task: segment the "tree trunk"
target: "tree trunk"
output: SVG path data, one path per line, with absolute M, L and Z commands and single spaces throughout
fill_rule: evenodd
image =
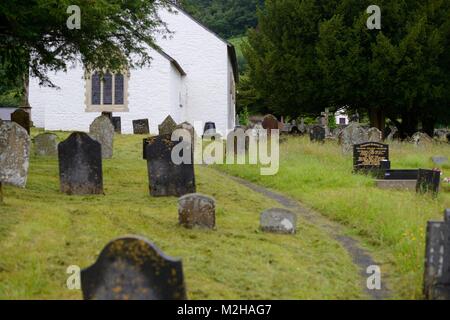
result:
M 434 135 L 434 131 L 436 122 L 435 119 L 431 118 L 423 118 L 422 121 L 422 130 L 426 133 L 431 137 L 435 136 Z
M 402 121 L 400 129 L 400 135 L 401 139 L 405 139 L 412 136 L 413 134 L 417 132 L 419 120 L 418 122 L 418 116 L 415 112 L 409 111 L 408 111 L 402 114 Z
M 375 127 L 379 129 L 380 131 L 384 132 L 386 123 L 386 117 L 384 111 L 379 108 L 370 108 L 369 113 L 370 123 L 371 127 Z
M 30 74 L 26 73 L 23 78 L 23 96 L 22 101 L 20 107 L 25 108 L 30 108 L 29 101 L 29 75 Z

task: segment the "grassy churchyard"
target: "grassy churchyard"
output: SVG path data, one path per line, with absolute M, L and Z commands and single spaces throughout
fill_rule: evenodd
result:
M 259 217 L 263 210 L 281 205 L 271 198 L 251 190 L 224 173 L 241 177 L 281 193 L 320 213 L 328 222 L 341 224 L 343 233 L 357 240 L 382 268 L 383 284 L 389 288 L 389 298 L 421 299 L 426 220 L 441 220 L 443 208 L 450 207 L 450 190 L 445 185 L 437 199 L 408 192 L 379 190 L 374 187 L 373 178 L 352 174 L 352 158 L 341 156 L 340 147 L 335 143 L 311 144 L 308 138 L 289 137 L 281 146 L 280 170 L 276 176 L 261 176 L 256 166 L 195 166 L 197 191 L 214 197 L 216 201 L 216 230 L 186 229 L 178 225 L 177 197 L 155 198 L 149 196 L 146 162 L 142 158 L 142 135 L 115 135 L 113 159 L 103 161 L 104 196 L 69 196 L 59 192 L 58 159 L 32 155 L 26 190 L 4 185 L 4 204 L 0 206 L 0 299 L 82 299 L 81 291 L 67 289 L 67 268 L 73 264 L 85 268 L 94 263 L 103 247 L 113 238 L 129 234 L 140 235 L 150 240 L 169 256 L 182 258 L 188 299 L 371 299 L 365 288 L 365 278 L 347 250 L 328 231 L 324 224 L 316 224 L 300 215 L 296 235 L 279 235 L 260 232 Z M 431 155 L 449 155 L 449 145 L 421 148 L 393 142 L 390 157 L 394 168 L 432 167 Z M 70 133 L 58 132 L 59 141 L 66 139 Z M 443 167 L 444 176 L 450 176 L 450 167 Z M 42 132 L 33 130 L 32 137 Z

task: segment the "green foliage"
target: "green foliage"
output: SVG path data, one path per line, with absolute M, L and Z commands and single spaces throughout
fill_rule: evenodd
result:
M 256 12 L 256 8 L 263 5 L 264 0 L 186 0 L 182 0 L 181 3 L 184 8 L 196 18 L 222 37 L 226 39 L 245 34 L 248 28 L 256 26 L 257 21 Z
M 250 30 L 248 45 L 244 45 L 244 56 L 248 59 L 250 82 L 272 112 L 281 115 L 317 114 L 326 107 L 348 107 L 352 110 L 380 112 L 399 126 L 404 135 L 414 133 L 421 121 L 423 129 L 429 131 L 437 123 L 448 123 L 450 119 L 450 76 L 450 57 L 448 53 L 450 49 L 450 2 L 442 0 L 416 1 L 378 1 L 382 14 L 382 30 L 369 30 L 366 25 L 367 16 L 366 9 L 373 2 L 356 0 L 335 1 L 297 0 L 266 0 L 265 9 L 258 12 L 259 23 L 257 30 Z
M 125 67 L 131 68 L 149 64 L 151 60 L 146 45 L 155 46 L 153 34 L 157 31 L 167 31 L 157 16 L 157 7 L 167 5 L 167 0 L 150 1 L 132 0 L 127 1 L 117 0 L 100 1 L 82 0 L 73 1 L 69 0 L 11 0 L 0 2 L 0 62 L 7 76 L 1 82 L 10 82 L 28 73 L 28 67 L 32 76 L 38 77 L 43 84 L 52 85 L 46 74 L 50 71 L 65 70 L 72 64 L 80 60 L 89 68 L 119 70 Z M 70 15 L 66 12 L 69 5 L 78 5 L 81 10 L 81 30 L 71 30 L 66 26 L 66 22 Z

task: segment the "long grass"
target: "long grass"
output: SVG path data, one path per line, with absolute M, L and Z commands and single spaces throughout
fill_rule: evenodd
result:
M 414 192 L 404 191 L 381 190 L 376 188 L 373 177 L 352 174 L 352 157 L 343 155 L 338 145 L 330 142 L 323 145 L 310 143 L 308 138 L 289 138 L 281 147 L 280 172 L 274 176 L 260 176 L 258 167 L 230 165 L 220 167 L 220 169 L 232 174 L 285 193 L 348 227 L 348 232 L 360 238 L 383 264 L 384 275 L 388 277 L 390 288 L 395 298 L 412 299 L 422 299 L 422 282 L 424 261 L 425 229 L 428 220 L 442 220 L 444 208 L 450 208 L 450 186 L 443 185 L 439 196 L 435 199 L 428 195 L 418 195 Z M 435 167 L 431 160 L 431 156 L 440 155 L 450 157 L 450 144 L 434 145 L 426 148 L 400 143 L 393 143 L 390 147 L 392 168 L 431 168 Z M 450 176 L 450 165 L 442 168 L 445 176 Z

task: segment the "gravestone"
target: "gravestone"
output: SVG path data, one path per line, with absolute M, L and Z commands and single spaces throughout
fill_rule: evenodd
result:
M 266 115 L 263 119 L 262 124 L 263 129 L 267 130 L 267 135 L 268 137 L 271 136 L 271 130 L 278 130 L 279 128 L 279 123 L 276 117 L 272 115 L 268 114 L 270 115 Z
M 180 129 L 187 130 L 189 133 L 191 137 L 191 141 L 193 149 L 194 152 L 194 147 L 196 138 L 196 134 L 195 129 L 189 122 L 184 122 L 176 126 L 176 129 Z
M 84 300 L 183 300 L 187 299 L 181 260 L 174 259 L 167 256 L 154 245 L 144 238 L 131 236 L 114 240 L 107 244 L 100 254 L 96 262 L 91 266 L 81 271 L 81 283 Z
M 368 137 L 368 141 L 371 142 L 376 142 L 381 143 L 383 140 L 383 134 L 378 128 L 372 127 L 367 131 Z
M 159 135 L 164 135 L 168 134 L 172 135 L 173 131 L 176 129 L 177 125 L 170 115 L 158 126 L 159 131 Z
M 320 125 L 315 125 L 311 128 L 310 133 L 310 141 L 313 142 L 323 142 L 325 141 L 326 131 L 324 127 Z
M 442 156 L 434 156 L 433 158 L 432 156 L 432 161 L 435 165 L 442 166 L 448 164 L 449 161 L 448 157 Z
M 96 118 L 90 126 L 90 136 L 95 140 L 101 144 L 102 158 L 105 159 L 111 159 L 113 156 L 113 151 L 114 131 L 115 133 L 114 127 L 110 119 L 106 116 L 103 115 Z
M 384 174 L 383 179 L 388 180 L 415 180 L 415 182 L 418 178 L 419 170 L 415 169 L 388 169 L 390 170 L 385 170 Z
M 119 134 L 123 133 L 122 132 L 121 127 L 121 117 L 113 117 L 112 116 L 111 121 L 114 127 L 114 131 Z
M 398 139 L 398 135 L 399 131 L 397 127 L 393 126 L 391 126 L 386 129 L 386 141 L 391 142 L 395 140 L 393 139 Z
M 357 122 L 353 122 L 348 126 L 344 129 L 342 131 L 341 142 L 342 140 L 342 150 L 345 155 L 353 151 L 353 146 L 355 145 L 364 143 L 368 141 L 368 135 L 365 129 Z
M 215 229 L 215 200 L 212 198 L 205 195 L 199 194 L 189 194 L 182 197 L 178 200 L 179 206 L 178 212 L 179 214 L 179 221 L 180 225 L 190 229 L 195 227 L 199 227 L 211 229 Z
M 171 157 L 172 149 L 180 142 L 175 142 L 171 141 L 171 135 L 162 135 L 149 138 L 145 151 L 148 167 L 149 183 L 150 194 L 155 197 L 164 196 L 181 196 L 196 192 L 195 178 L 194 171 L 192 149 L 190 150 L 191 164 L 174 164 Z
M 150 133 L 149 128 L 149 123 L 148 119 L 141 119 L 139 120 L 133 120 L 133 130 L 134 134 L 148 134 Z
M 0 124 L 0 183 L 12 185 L 18 187 L 25 188 L 27 182 L 27 178 L 29 166 L 29 158 L 31 142 L 30 138 L 25 129 L 15 122 L 1 121 Z
M 441 171 L 437 170 L 433 170 L 419 169 L 416 189 L 417 193 L 432 193 L 436 197 L 439 192 L 441 174 Z
M 63 142 L 58 145 L 59 168 L 60 184 L 60 191 L 70 195 L 78 195 L 103 194 L 102 159 L 101 147 L 100 143 L 89 137 L 86 133 L 78 132 L 74 132 Z
M 20 108 L 19 108 L 11 114 L 11 121 L 16 123 L 23 127 L 26 131 L 29 135 L 30 133 L 31 122 L 30 119 L 30 114 L 24 110 Z
M 433 143 L 433 139 L 426 134 L 427 133 L 417 132 L 412 136 L 411 140 L 416 146 L 423 147 L 429 146 Z
M 285 234 L 296 234 L 297 215 L 288 210 L 276 208 L 272 208 L 262 212 L 260 218 L 260 226 L 262 231 L 267 232 Z
M 390 169 L 390 162 L 388 165 L 385 161 L 389 162 L 389 146 L 385 144 L 374 142 L 368 142 L 366 143 L 354 145 L 353 158 L 353 164 L 355 172 L 361 171 L 366 172 L 372 172 L 376 173 L 384 169 Z
M 37 135 L 34 139 L 34 153 L 38 156 L 56 157 L 58 153 L 57 149 L 58 145 L 58 138 L 55 134 L 51 133 L 44 133 Z
M 424 274 L 424 295 L 427 300 L 450 300 L 450 209 L 446 209 L 444 215 L 444 222 L 433 221 L 429 221 L 427 225 L 426 236 L 425 269 Z

